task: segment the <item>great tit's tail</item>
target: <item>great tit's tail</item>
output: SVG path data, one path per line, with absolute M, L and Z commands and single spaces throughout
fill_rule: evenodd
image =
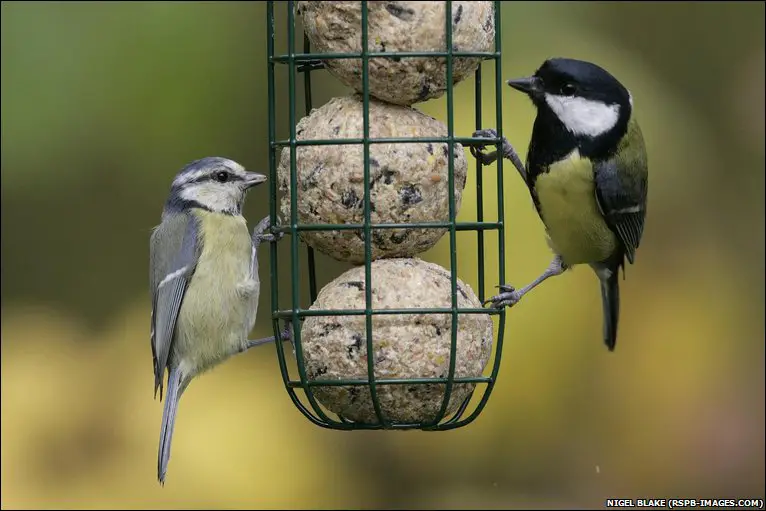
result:
M 604 342 L 610 351 L 614 351 L 616 345 L 620 303 L 619 292 L 619 267 L 612 271 L 605 271 L 597 272 L 599 277 L 601 289 L 603 316 L 603 334 Z
M 163 414 L 158 454 L 158 479 L 161 485 L 164 485 L 170 453 L 175 420 L 179 401 L 182 390 L 180 386 L 181 378 L 181 371 L 177 368 L 173 368 L 169 371 L 167 394 L 166 392 Z

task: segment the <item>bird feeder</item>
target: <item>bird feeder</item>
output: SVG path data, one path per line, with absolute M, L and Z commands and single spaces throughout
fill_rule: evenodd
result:
M 478 417 L 490 397 L 500 366 L 505 324 L 505 309 L 485 308 L 485 233 L 496 231 L 499 282 L 504 282 L 503 164 L 499 158 L 496 169 L 497 221 L 484 221 L 485 170 L 480 161 L 464 159 L 463 146 L 494 145 L 502 151 L 502 102 L 500 2 L 267 2 L 270 219 L 273 233 L 284 233 L 290 244 L 290 258 L 279 259 L 276 244 L 270 244 L 271 314 L 275 335 L 279 336 L 289 322 L 292 327 L 292 344 L 275 343 L 284 385 L 293 403 L 313 424 L 330 429 L 415 429 L 438 431 L 466 426 Z M 354 183 L 354 194 L 338 192 L 339 201 L 358 212 L 357 220 L 330 215 L 334 222 L 301 222 L 301 205 L 301 148 L 333 147 L 350 155 L 353 146 L 358 153 L 359 168 L 324 183 L 346 179 Z M 435 171 L 421 175 L 408 167 L 385 183 L 407 192 L 399 194 L 410 208 L 428 197 L 407 180 L 415 176 L 427 186 L 441 186 L 441 221 L 406 220 L 373 222 L 380 214 L 373 199 L 382 193 L 373 189 L 382 163 L 373 157 L 381 146 L 406 151 L 409 143 L 428 148 L 428 152 L 414 159 L 434 166 Z M 358 135 L 350 136 L 341 129 L 314 129 L 321 136 L 310 138 L 299 132 L 297 92 L 302 81 L 305 113 L 301 126 L 319 126 L 312 103 L 312 73 L 329 73 L 356 90 L 354 94 L 329 106 L 357 105 L 359 116 Z M 482 61 L 491 61 L 494 72 L 496 140 L 454 136 L 454 85 L 474 73 L 476 130 L 486 128 L 482 115 Z M 405 371 L 383 371 L 386 347 L 410 337 L 422 339 L 422 335 L 440 336 L 443 354 L 424 353 L 445 369 L 432 377 L 412 377 Z M 446 127 L 439 135 L 440 120 L 422 122 L 434 135 L 411 130 L 414 136 L 381 134 L 375 115 L 397 115 L 397 107 L 416 123 L 419 112 L 409 110 L 413 101 L 422 101 L 446 95 Z M 336 278 L 318 294 L 314 239 L 333 245 L 323 233 L 335 233 L 341 241 L 344 233 L 355 233 L 357 243 L 346 252 L 356 254 L 346 261 L 359 265 Z M 403 236 L 411 229 L 432 245 L 435 238 L 422 233 L 437 229 L 449 238 L 450 268 L 446 269 L 392 249 L 385 231 Z M 312 350 L 331 352 L 318 341 L 338 330 L 353 341 L 347 346 L 349 361 L 367 370 L 348 378 L 330 377 L 332 370 L 318 365 Z M 382 17 L 389 16 L 398 27 L 433 27 L 433 38 L 443 46 L 430 51 L 403 51 L 396 48 L 394 32 L 380 35 Z M 475 295 L 457 276 L 457 232 L 475 231 L 478 287 Z M 476 220 L 469 222 L 455 221 L 467 170 L 476 187 Z M 359 50 L 312 52 L 312 39 L 321 40 L 322 30 L 336 30 L 326 41 L 341 41 L 342 30 L 359 32 L 345 41 L 358 44 Z M 277 73 L 286 71 L 289 137 L 277 138 L 277 116 L 286 109 L 277 107 Z M 303 50 L 296 52 L 297 17 L 312 9 L 350 9 L 336 21 L 318 18 L 303 21 Z M 423 417 L 393 408 L 406 395 L 439 397 Z M 400 282 L 397 292 L 413 294 L 389 298 L 381 297 L 382 282 L 372 278 Z M 396 76 L 400 76 L 400 97 L 396 85 L 379 83 L 379 76 Z M 275 9 L 285 7 L 286 27 L 277 27 Z M 276 54 L 276 37 L 286 37 L 287 54 Z M 492 349 L 495 353 L 489 376 L 480 375 Z M 471 42 L 484 38 L 487 47 L 480 51 L 469 51 Z M 281 265 L 288 266 L 291 284 L 279 281 Z M 499 316 L 497 330 L 483 328 L 491 315 Z M 408 271 L 425 283 L 407 288 Z M 385 318 L 412 318 L 391 327 Z M 349 406 L 355 396 L 364 396 L 364 406 Z M 487 4 L 490 11 L 472 11 L 471 4 Z M 280 293 L 289 295 L 289 307 L 280 306 Z M 359 13 L 359 26 L 348 25 L 354 18 L 348 12 Z M 385 341 L 374 331 L 387 324 Z M 301 283 L 308 285 L 308 301 L 302 298 Z M 323 406 L 332 397 L 342 409 Z M 431 4 L 443 4 L 437 20 Z M 395 254 L 392 259 L 376 259 L 374 254 Z M 439 294 L 443 289 L 444 303 L 428 298 Z M 280 218 L 280 194 L 287 203 Z M 472 353 L 476 356 L 467 362 L 460 358 Z M 292 356 L 297 370 L 289 370 Z M 470 364 L 479 359 L 479 371 Z M 470 17 L 483 15 L 484 23 Z M 421 83 L 422 93 L 411 87 Z M 329 303 L 340 303 L 339 307 L 324 307 Z M 300 259 L 306 250 L 306 267 Z M 425 64 L 410 65 L 416 58 Z

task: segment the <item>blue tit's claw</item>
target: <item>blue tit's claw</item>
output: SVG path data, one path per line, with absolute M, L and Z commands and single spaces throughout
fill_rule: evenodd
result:
M 280 241 L 284 236 L 284 232 L 280 232 L 275 234 L 274 233 L 264 234 L 259 235 L 258 238 L 259 242 L 267 242 L 274 243 Z
M 255 246 L 257 246 L 264 242 L 279 242 L 284 236 L 284 232 L 274 233 L 266 232 L 271 228 L 270 218 L 267 216 L 258 223 L 253 230 L 252 239 Z
M 264 235 L 265 232 L 269 229 L 271 225 L 269 216 L 266 216 L 254 227 L 252 237 L 254 240 L 259 237 Z
M 285 341 L 289 340 L 292 344 L 292 322 L 288 319 L 287 324 L 287 325 L 281 334 L 281 340 Z

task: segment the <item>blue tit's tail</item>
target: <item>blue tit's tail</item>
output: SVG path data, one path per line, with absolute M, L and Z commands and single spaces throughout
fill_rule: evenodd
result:
M 620 303 L 619 294 L 619 282 L 618 278 L 619 272 L 617 267 L 614 271 L 607 271 L 599 274 L 599 278 L 601 287 L 603 317 L 603 337 L 606 345 L 610 351 L 614 351 L 616 345 Z
M 164 485 L 169 460 L 175 420 L 180 396 L 182 391 L 180 387 L 181 374 L 178 368 L 172 368 L 169 373 L 168 384 L 163 413 L 158 455 L 158 479 L 160 484 Z

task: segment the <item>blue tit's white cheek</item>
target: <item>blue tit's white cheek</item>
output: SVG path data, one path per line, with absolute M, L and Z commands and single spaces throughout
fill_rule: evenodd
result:
M 545 98 L 546 103 L 566 128 L 574 135 L 596 137 L 610 131 L 618 122 L 620 109 L 619 105 L 614 104 L 610 105 L 601 102 L 580 97 L 555 95 L 546 93 Z
M 225 212 L 238 211 L 241 192 L 237 186 L 223 186 L 219 183 L 212 181 L 207 181 L 188 185 L 182 189 L 180 195 L 183 200 L 198 202 L 212 211 L 219 212 Z

